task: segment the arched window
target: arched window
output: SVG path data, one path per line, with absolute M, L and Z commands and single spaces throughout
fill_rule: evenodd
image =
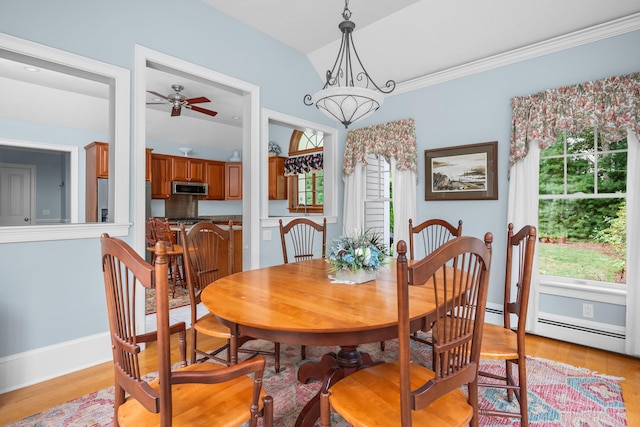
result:
M 294 130 L 290 140 L 288 158 L 285 163 L 285 174 L 289 181 L 288 207 L 290 212 L 301 213 L 323 213 L 324 196 L 323 153 L 324 137 L 323 133 L 318 131 L 310 132 Z

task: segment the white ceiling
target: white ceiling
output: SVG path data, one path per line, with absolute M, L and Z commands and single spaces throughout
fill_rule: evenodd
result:
M 354 43 L 365 67 L 376 83 L 381 84 L 390 79 L 403 83 L 461 66 L 489 57 L 533 45 L 627 16 L 640 14 L 640 0 L 540 0 L 529 2 L 510 0 L 350 0 L 351 20 L 355 22 Z M 307 55 L 318 73 L 318 88 L 309 88 L 310 92 L 320 89 L 326 70 L 332 66 L 338 51 L 341 34 L 337 26 L 342 20 L 344 0 L 202 0 L 207 4 Z M 240 150 L 241 120 L 241 103 L 239 95 L 204 81 L 166 69 L 147 69 L 147 89 L 166 95 L 172 93 L 171 84 L 184 85 L 183 94 L 189 98 L 204 96 L 212 101 L 198 106 L 219 112 L 214 117 L 184 109 L 180 117 L 170 117 L 170 105 L 149 105 L 147 109 L 147 138 L 176 142 L 181 146 L 214 145 L 226 150 Z M 41 114 L 45 123 L 80 117 L 83 111 L 68 112 L 69 107 L 61 103 L 61 93 L 68 91 L 89 93 L 93 104 L 106 97 L 106 85 L 79 86 L 76 79 L 63 87 L 55 86 L 53 94 L 46 97 L 28 95 L 23 88 L 24 83 L 37 77 L 41 86 L 52 87 L 51 79 L 58 84 L 65 81 L 59 74 L 50 79 L 47 72 L 25 73 L 23 64 L 0 60 L 0 77 L 20 81 L 17 85 L 2 85 L 5 98 L 14 102 L 0 103 L 0 117 L 34 120 L 34 115 Z M 51 102 L 38 114 L 39 108 L 45 98 Z M 154 102 L 154 95 L 148 94 L 147 102 Z M 84 123 L 97 121 L 94 115 Z
M 351 20 L 357 25 L 352 38 L 366 69 L 377 83 L 392 79 L 399 83 L 527 46 L 640 12 L 640 0 L 537 0 L 533 1 L 511 0 L 350 0 L 348 6 L 352 13 Z M 202 0 L 215 8 L 309 56 L 321 80 L 337 56 L 341 34 L 338 27 L 345 4 L 344 0 Z

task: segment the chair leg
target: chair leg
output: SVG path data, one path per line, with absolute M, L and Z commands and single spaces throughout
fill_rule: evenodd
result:
M 521 357 L 518 362 L 519 381 L 518 398 L 520 407 L 521 417 L 521 427 L 528 427 L 528 398 L 527 391 L 526 368 L 526 357 Z
M 305 360 L 306 358 L 306 346 L 302 345 L 301 348 L 301 360 Z
M 275 373 L 279 373 L 280 371 L 280 343 L 275 341 L 274 346 L 274 367 Z
M 330 392 L 328 391 L 321 391 L 320 398 L 320 427 L 331 427 L 331 423 L 330 408 L 329 398 Z
M 381 341 L 380 343 L 380 347 L 381 351 L 384 351 L 385 349 L 385 341 Z

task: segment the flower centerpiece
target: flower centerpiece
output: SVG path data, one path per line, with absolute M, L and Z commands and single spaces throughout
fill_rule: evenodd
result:
M 385 265 L 389 255 L 388 248 L 383 242 L 379 234 L 367 230 L 354 236 L 342 236 L 332 241 L 330 250 L 327 256 L 327 261 L 333 266 L 332 270 L 335 274 L 337 280 L 358 283 L 374 280 L 380 267 Z

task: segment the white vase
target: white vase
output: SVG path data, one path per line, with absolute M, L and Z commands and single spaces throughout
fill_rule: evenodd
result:
M 346 269 L 336 271 L 336 279 L 340 281 L 347 281 L 352 282 L 357 284 L 375 280 L 377 276 L 377 271 L 369 272 L 362 270 L 356 270 L 354 271 Z

